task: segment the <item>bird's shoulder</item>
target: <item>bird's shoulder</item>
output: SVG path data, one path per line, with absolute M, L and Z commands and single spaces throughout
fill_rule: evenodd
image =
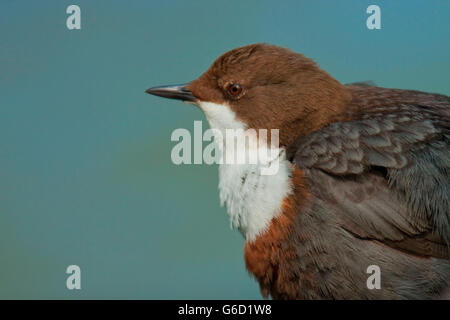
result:
M 299 137 L 288 148 L 288 157 L 294 165 L 305 171 L 311 190 L 321 197 L 333 202 L 344 227 L 359 237 L 379 240 L 391 246 L 422 255 L 448 258 L 450 237 L 450 97 L 414 91 L 387 89 L 375 87 L 353 85 L 348 88 L 352 90 L 353 98 L 351 112 L 342 120 L 334 122 L 306 136 Z

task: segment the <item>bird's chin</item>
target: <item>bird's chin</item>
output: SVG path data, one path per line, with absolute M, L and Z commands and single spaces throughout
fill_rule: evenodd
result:
M 183 103 L 193 105 L 197 107 L 200 107 L 200 105 L 198 101 L 183 101 Z

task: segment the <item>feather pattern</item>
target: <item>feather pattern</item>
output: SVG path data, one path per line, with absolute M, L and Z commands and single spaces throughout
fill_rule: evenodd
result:
M 295 165 L 307 171 L 310 178 L 310 185 L 318 195 L 336 203 L 340 210 L 343 225 L 359 237 L 379 240 L 390 246 L 418 254 L 448 259 L 450 239 L 450 116 L 450 98 L 443 96 L 413 92 L 417 97 L 416 103 L 394 103 L 389 99 L 385 99 L 385 105 L 358 101 L 358 105 L 362 107 L 347 121 L 334 122 L 323 128 L 295 141 L 288 149 L 288 156 Z M 381 95 L 386 93 L 380 88 L 375 88 Z M 432 104 L 422 100 L 430 100 L 430 96 L 434 97 Z

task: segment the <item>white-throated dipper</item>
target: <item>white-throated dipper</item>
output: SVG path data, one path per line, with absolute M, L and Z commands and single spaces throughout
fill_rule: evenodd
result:
M 383 88 L 365 84 L 343 85 L 317 66 L 311 59 L 281 47 L 264 44 L 255 44 L 232 50 L 220 56 L 204 74 L 186 85 L 149 88 L 146 93 L 193 103 L 203 110 L 211 127 L 217 129 L 279 129 L 279 170 L 273 175 L 263 175 L 251 165 L 219 165 L 219 186 L 221 200 L 225 203 L 232 222 L 246 237 L 244 254 L 247 270 L 258 280 L 263 296 L 278 299 L 426 299 L 443 298 L 450 286 L 450 97 L 416 91 Z M 379 267 L 381 278 L 380 288 L 368 288 L 369 266 Z

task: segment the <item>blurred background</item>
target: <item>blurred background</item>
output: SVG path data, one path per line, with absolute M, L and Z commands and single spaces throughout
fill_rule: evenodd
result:
M 235 47 L 258 42 L 277 44 L 308 55 L 342 83 L 370 80 L 381 86 L 450 94 L 450 0 L 354 1 L 114 1 L 110 0 L 32 1 L 1 0 L 0 5 L 0 299 L 92 299 L 260 299 L 258 284 L 247 274 L 243 259 L 244 238 L 236 231 L 231 229 L 225 210 L 219 206 L 217 166 L 203 165 L 173 165 L 170 158 L 172 130 L 184 127 L 192 132 L 194 119 L 206 122 L 200 110 L 188 105 L 147 95 L 143 92 L 150 86 L 187 82 L 199 76 L 220 54 Z M 81 267 L 81 290 L 67 290 L 65 269 L 72 263 Z M 68 30 L 66 9 L 71 3 L 81 7 L 81 30 Z M 366 9 L 371 3 L 381 7 L 381 30 L 368 30 Z

